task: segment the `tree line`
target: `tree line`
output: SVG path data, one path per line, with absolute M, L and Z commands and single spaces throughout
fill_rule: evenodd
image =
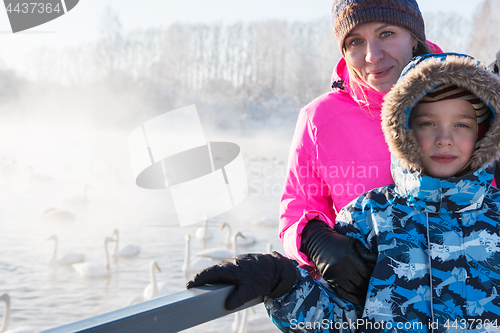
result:
M 340 56 L 332 31 L 331 19 L 327 17 L 307 22 L 292 22 L 275 20 L 247 23 L 174 24 L 164 28 L 142 29 L 124 32 L 118 16 L 109 8 L 103 16 L 100 38 L 94 42 L 57 51 L 48 48 L 36 50 L 31 58 L 30 65 L 17 75 L 28 77 L 33 82 L 50 82 L 67 87 L 84 86 L 105 86 L 141 94 L 144 98 L 165 108 L 179 106 L 184 102 L 228 107 L 228 114 L 241 120 L 265 121 L 271 117 L 295 117 L 300 107 L 320 94 L 328 92 L 333 69 Z M 500 46 L 499 22 L 500 0 L 485 0 L 471 21 L 453 13 L 425 14 L 427 37 L 445 50 L 470 54 L 485 62 L 492 61 Z

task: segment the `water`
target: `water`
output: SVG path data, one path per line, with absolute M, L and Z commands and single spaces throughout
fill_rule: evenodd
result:
M 0 130 L 0 208 L 0 293 L 8 292 L 11 298 L 11 313 L 10 328 L 29 326 L 39 330 L 50 328 L 122 308 L 131 297 L 140 296 L 144 288 L 149 282 L 149 262 L 155 259 L 162 271 L 155 274 L 159 282 L 166 282 L 168 294 L 184 291 L 186 279 L 181 270 L 184 258 L 184 234 L 192 235 L 191 252 L 197 252 L 205 247 L 193 236 L 201 224 L 180 228 L 168 190 L 144 190 L 135 186 L 130 169 L 127 144 L 128 131 L 108 130 L 96 130 L 91 127 L 69 128 L 55 125 L 3 124 Z M 215 235 L 207 247 L 223 246 L 225 234 L 218 231 L 222 222 L 230 223 L 233 232 L 239 231 L 257 237 L 257 243 L 240 251 L 245 252 L 265 252 L 267 244 L 271 243 L 274 250 L 284 253 L 278 235 L 277 219 L 279 200 L 289 140 L 283 140 L 283 145 L 276 143 L 269 147 L 269 142 L 278 142 L 275 137 L 243 138 L 228 138 L 220 134 L 222 139 L 239 144 L 247 157 L 247 168 L 251 192 L 242 204 L 231 211 L 209 220 L 209 227 Z M 112 275 L 108 278 L 82 279 L 69 267 L 51 267 L 47 263 L 52 254 L 54 243 L 46 239 L 55 233 L 59 239 L 59 253 L 70 252 L 84 253 L 87 262 L 105 262 L 104 238 L 111 235 L 116 227 L 120 232 L 120 248 L 132 243 L 141 247 L 141 253 L 133 258 L 110 259 Z M 188 330 L 192 332 L 230 332 L 233 316 L 225 317 Z M 44 212 L 51 207 L 68 210 L 75 215 L 76 221 L 69 223 L 51 223 L 44 220 Z M 260 332 L 277 332 L 266 316 L 263 306 L 258 305 L 255 312 L 250 312 L 250 322 L 266 320 Z M 63 204 L 65 198 L 83 195 L 87 185 L 88 205 L 72 206 Z M 274 218 L 277 225 L 271 227 L 254 225 L 250 222 L 260 218 Z M 263 151 L 262 142 L 267 142 L 263 157 L 258 158 L 257 153 Z M 0 319 L 4 313 L 0 304 Z

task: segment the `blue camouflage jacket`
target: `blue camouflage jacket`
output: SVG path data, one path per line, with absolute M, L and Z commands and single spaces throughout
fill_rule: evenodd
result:
M 382 127 L 393 157 L 391 170 L 395 184 L 375 189 L 359 197 L 344 208 L 337 217 L 335 228 L 339 232 L 358 239 L 369 249 L 379 255 L 371 278 L 364 308 L 353 305 L 338 298 L 324 282 L 313 279 L 301 269 L 299 281 L 289 293 L 278 299 L 267 299 L 265 305 L 275 324 L 284 332 L 500 332 L 500 190 L 490 185 L 493 179 L 491 164 L 500 152 L 500 122 L 494 116 L 500 108 L 500 79 L 468 56 L 452 54 L 434 54 L 417 58 L 406 68 L 397 84 L 386 97 L 382 114 Z M 483 100 L 492 111 L 488 134 L 478 142 L 470 163 L 470 172 L 462 176 L 440 179 L 427 176 L 420 172 L 419 149 L 414 136 L 408 126 L 409 115 L 413 107 L 422 96 L 440 84 L 451 82 L 467 89 Z

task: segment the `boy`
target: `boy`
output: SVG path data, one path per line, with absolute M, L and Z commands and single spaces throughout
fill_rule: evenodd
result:
M 304 329 L 309 322 L 310 331 L 321 331 L 326 328 L 324 324 L 314 327 L 313 323 L 330 323 L 329 329 L 334 331 L 347 328 L 352 331 L 402 332 L 461 331 L 500 331 L 500 299 L 497 295 L 500 284 L 500 191 L 490 185 L 493 177 L 489 166 L 500 153 L 500 123 L 494 116 L 500 109 L 500 79 L 469 57 L 451 54 L 434 54 L 416 58 L 404 71 L 398 83 L 385 98 L 382 114 L 384 134 L 393 158 L 391 169 L 395 184 L 373 190 L 363 195 L 344 208 L 337 218 L 335 227 L 337 231 L 360 240 L 372 251 L 379 255 L 371 278 L 364 310 L 335 299 L 327 288 L 311 281 L 305 274 L 301 274 L 300 281 L 283 297 L 265 301 L 270 315 L 283 331 L 293 331 L 287 323 L 301 323 Z M 348 308 L 358 313 L 358 319 L 345 318 Z
M 313 280 L 305 270 L 297 269 L 296 281 L 290 284 L 291 269 L 284 257 L 247 255 L 218 264 L 216 269 L 203 275 L 225 276 L 229 268 L 238 273 L 238 294 L 257 289 L 246 287 L 253 278 L 243 270 L 251 262 L 254 273 L 262 270 L 261 261 L 267 260 L 267 266 L 279 267 L 272 276 L 259 275 L 259 282 L 269 282 L 264 291 L 251 296 L 272 295 L 264 302 L 272 319 L 283 332 L 299 331 L 304 332 L 457 332 L 474 331 L 481 332 L 500 331 L 500 298 L 497 290 L 500 286 L 500 190 L 490 185 L 493 179 L 491 164 L 500 155 L 500 119 L 496 115 L 500 110 L 500 79 L 468 56 L 453 54 L 432 54 L 418 57 L 405 68 L 399 81 L 385 97 L 382 112 L 382 125 L 386 141 L 392 154 L 391 170 L 395 184 L 369 191 L 343 208 L 337 217 L 335 228 L 338 232 L 360 240 L 369 250 L 377 254 L 377 260 L 369 285 L 364 308 L 346 302 L 335 295 L 327 282 Z

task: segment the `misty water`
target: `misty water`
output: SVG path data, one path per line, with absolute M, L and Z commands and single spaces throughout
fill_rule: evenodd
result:
M 0 293 L 7 292 L 11 298 L 10 328 L 29 326 L 37 330 L 47 329 L 122 308 L 130 298 L 142 295 L 143 290 L 149 282 L 149 262 L 155 260 L 162 271 L 156 273 L 157 281 L 167 283 L 167 294 L 183 291 L 186 278 L 181 270 L 185 248 L 184 234 L 191 234 L 191 253 L 202 250 L 205 246 L 193 236 L 201 223 L 181 228 L 168 190 L 148 190 L 137 187 L 131 171 L 127 142 L 129 129 L 101 128 L 82 122 L 59 123 L 53 119 L 38 121 L 25 120 L 5 121 L 0 124 Z M 234 142 L 240 146 L 245 159 L 250 192 L 245 201 L 232 210 L 209 220 L 209 228 L 215 236 L 205 247 L 224 247 L 225 232 L 219 232 L 221 222 L 230 223 L 233 234 L 237 231 L 257 237 L 257 243 L 245 248 L 238 248 L 238 252 L 265 252 L 270 242 L 274 250 L 284 253 L 278 235 L 278 207 L 290 141 L 293 129 L 280 131 L 257 131 L 239 135 L 214 129 L 206 129 L 207 140 Z M 53 267 L 47 264 L 53 252 L 54 243 L 46 239 L 55 234 L 59 239 L 59 254 L 75 252 L 84 254 L 87 262 L 105 263 L 104 238 L 111 235 L 116 227 L 120 232 L 120 248 L 132 243 L 141 247 L 139 255 L 130 258 L 110 259 L 111 277 L 87 279 L 79 277 L 71 267 Z M 234 316 L 231 315 L 188 330 L 194 332 L 230 332 Z M 276 332 L 261 304 L 255 310 L 250 312 L 249 331 L 255 331 L 251 322 L 259 323 L 259 332 Z M 74 222 L 50 221 L 44 213 L 49 207 L 70 212 L 75 216 Z M 272 225 L 258 225 L 253 222 L 262 219 L 272 219 Z M 4 315 L 4 306 L 0 303 L 0 321 Z M 68 203 L 67 198 L 77 198 L 76 203 Z

